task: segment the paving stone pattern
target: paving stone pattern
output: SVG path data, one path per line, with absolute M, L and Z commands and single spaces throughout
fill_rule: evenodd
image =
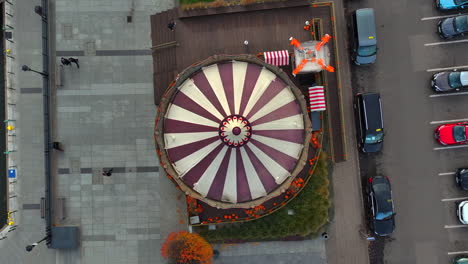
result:
M 62 56 L 78 56 L 80 67 L 65 66 L 63 70 L 63 86 L 57 90 L 56 109 L 57 140 L 63 144 L 65 151 L 57 154 L 57 189 L 60 197 L 64 197 L 66 201 L 65 220 L 55 219 L 59 225 L 80 225 L 82 246 L 79 252 L 59 252 L 59 258 L 66 263 L 98 264 L 136 264 L 163 263 L 159 252 L 161 241 L 170 232 L 188 228 L 181 212 L 185 212 L 183 195 L 174 187 L 160 170 L 154 147 L 153 131 L 156 108 L 152 100 L 152 61 L 150 50 L 150 38 L 149 15 L 173 7 L 175 2 L 168 0 L 158 1 L 140 0 L 84 1 L 56 0 L 56 40 L 57 64 Z M 102 176 L 103 169 L 114 168 L 111 177 Z M 127 16 L 132 16 L 131 23 L 127 23 Z

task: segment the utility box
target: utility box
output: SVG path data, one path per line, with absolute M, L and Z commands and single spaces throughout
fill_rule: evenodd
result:
M 80 237 L 79 227 L 75 226 L 61 226 L 59 227 L 52 227 L 51 232 L 51 243 L 49 247 L 49 248 L 58 249 L 74 249 L 79 247 L 79 243 Z

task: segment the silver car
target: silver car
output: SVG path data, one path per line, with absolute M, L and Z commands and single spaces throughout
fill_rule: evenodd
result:
M 446 92 L 459 91 L 460 89 L 464 89 L 468 88 L 468 71 L 454 71 L 452 72 L 441 72 L 434 74 L 431 80 L 431 85 L 432 89 L 436 92 Z
M 462 35 L 464 35 L 464 33 L 468 32 L 468 15 L 458 15 L 460 16 L 456 16 L 443 19 L 439 21 L 438 26 L 438 32 L 440 37 L 444 39 L 448 39 Z

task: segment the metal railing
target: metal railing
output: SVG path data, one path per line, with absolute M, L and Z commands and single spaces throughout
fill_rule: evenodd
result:
M 44 161 L 45 183 L 45 212 L 46 230 L 46 234 L 49 238 L 51 236 L 52 220 L 52 209 L 51 176 L 51 139 L 50 132 L 51 128 L 50 115 L 50 84 L 49 55 L 49 26 L 48 22 L 49 14 L 49 0 L 41 0 L 42 14 L 41 13 L 42 24 L 42 46 L 43 68 L 42 72 L 46 74 L 43 75 L 43 105 L 44 127 Z M 51 244 L 47 243 L 48 247 Z

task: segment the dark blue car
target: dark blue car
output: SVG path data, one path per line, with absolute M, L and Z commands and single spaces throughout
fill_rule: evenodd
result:
M 460 16 L 456 16 L 443 19 L 439 21 L 438 26 L 438 32 L 440 37 L 444 39 L 448 39 L 459 36 L 463 35 L 468 32 L 468 15 L 458 15 Z
M 371 208 L 371 228 L 374 233 L 379 236 L 385 236 L 390 235 L 394 231 L 395 225 L 394 214 L 395 216 L 394 210 L 391 187 L 388 177 L 381 176 L 369 177 L 368 193 L 369 197 L 369 201 Z

